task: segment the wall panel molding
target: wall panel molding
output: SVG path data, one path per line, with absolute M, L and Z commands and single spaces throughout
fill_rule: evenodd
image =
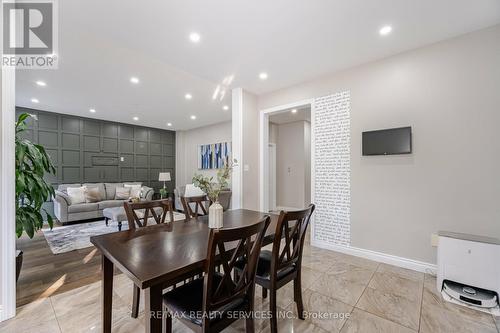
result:
M 38 121 L 31 122 L 26 137 L 46 147 L 50 155 L 55 157 L 53 161 L 56 167 L 56 177 L 46 178 L 55 186 L 61 183 L 141 181 L 145 185 L 158 189 L 164 186 L 158 180 L 158 173 L 162 171 L 171 172 L 172 181 L 167 186 L 172 193 L 175 182 L 175 131 L 163 130 L 61 114 L 20 107 L 16 107 L 16 115 L 25 112 L 37 115 Z

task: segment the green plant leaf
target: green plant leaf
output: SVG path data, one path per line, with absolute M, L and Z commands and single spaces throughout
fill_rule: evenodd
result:
M 26 212 L 26 214 L 22 220 L 22 225 L 27 235 L 31 238 L 33 238 L 34 234 L 34 222 L 36 218 L 34 214 L 31 212 Z
M 45 210 L 44 210 L 46 214 L 47 218 L 48 226 L 49 224 L 50 229 L 53 229 L 53 219 L 51 215 Z
M 43 227 L 44 219 L 42 210 L 46 213 L 48 223 L 52 228 L 53 220 L 41 206 L 54 195 L 54 188 L 43 178 L 47 174 L 55 174 L 55 168 L 51 160 L 44 147 L 34 143 L 22 137 L 22 133 L 28 128 L 26 121 L 33 116 L 29 114 L 25 113 L 19 116 L 16 125 L 16 134 L 15 143 L 16 151 L 15 155 L 16 159 L 15 163 L 16 167 L 16 234 L 19 238 L 24 231 L 31 238 L 34 236 L 35 232 Z

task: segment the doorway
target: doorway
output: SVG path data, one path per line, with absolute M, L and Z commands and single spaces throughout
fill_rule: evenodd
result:
M 261 111 L 260 116 L 261 139 L 260 152 L 261 156 L 260 177 L 260 207 L 262 211 L 298 210 L 304 208 L 313 201 L 312 180 L 313 174 L 311 166 L 312 159 L 311 148 L 313 137 L 311 129 L 312 116 L 314 112 L 312 99 Z

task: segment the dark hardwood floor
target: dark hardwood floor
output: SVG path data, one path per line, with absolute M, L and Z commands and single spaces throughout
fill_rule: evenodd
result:
M 39 231 L 32 240 L 25 236 L 17 240 L 17 249 L 24 251 L 24 260 L 23 265 L 17 286 L 17 306 L 23 305 L 44 297 L 67 291 L 100 280 L 101 276 L 101 256 L 94 246 L 87 248 L 55 255 L 51 251 L 42 232 Z

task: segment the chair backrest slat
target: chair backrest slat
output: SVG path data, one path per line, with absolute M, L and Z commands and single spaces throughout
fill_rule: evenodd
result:
M 164 200 L 159 200 L 133 203 L 125 201 L 124 206 L 128 221 L 129 229 L 134 229 L 137 227 L 141 228 L 147 226 L 150 218 L 154 220 L 156 224 L 165 223 L 167 215 L 168 213 L 170 222 L 174 222 L 173 211 L 173 205 L 171 199 L 162 199 Z
M 307 209 L 289 212 L 281 211 L 278 222 L 276 233 L 274 238 L 271 263 L 271 279 L 276 278 L 278 272 L 294 265 L 300 265 L 305 236 L 310 220 L 315 208 L 315 204 L 310 204 Z M 284 244 L 282 247 L 282 238 L 284 240 Z
M 180 200 L 182 204 L 186 219 L 186 221 L 192 218 L 197 218 L 198 216 L 199 209 L 201 209 L 202 213 L 207 216 L 207 212 L 205 204 L 209 201 L 206 195 L 201 195 L 203 196 L 186 197 L 182 196 Z M 195 208 L 194 212 L 191 207 L 191 203 L 195 203 Z
M 256 270 L 262 244 L 266 230 L 270 222 L 270 217 L 266 215 L 263 219 L 252 225 L 243 227 L 228 229 L 211 229 L 210 233 L 205 270 L 204 282 L 203 311 L 208 314 L 219 309 L 223 306 L 236 300 L 241 299 L 251 300 L 254 292 L 255 278 Z M 242 271 L 237 277 L 231 274 L 235 267 L 237 260 L 240 265 L 244 265 Z M 216 267 L 221 267 L 220 272 L 216 272 Z

